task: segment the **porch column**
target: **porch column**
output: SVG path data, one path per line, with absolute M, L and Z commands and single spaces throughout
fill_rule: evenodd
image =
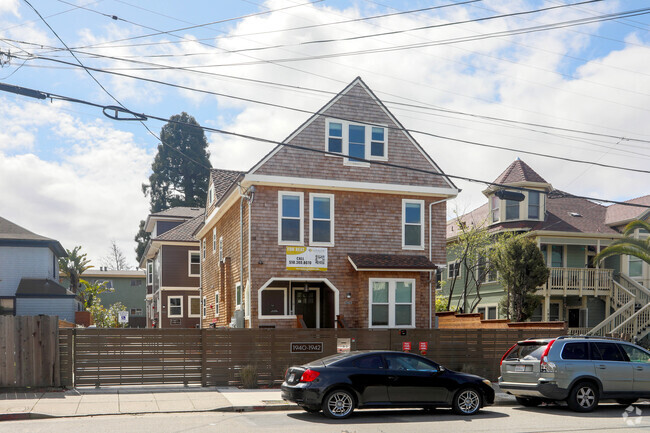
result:
M 610 296 L 609 294 L 605 296 L 605 312 L 606 318 L 610 316 L 611 304 L 611 294 Z
M 544 321 L 547 321 L 547 323 L 550 319 L 550 296 L 547 292 L 547 294 L 545 297 L 544 316 Z

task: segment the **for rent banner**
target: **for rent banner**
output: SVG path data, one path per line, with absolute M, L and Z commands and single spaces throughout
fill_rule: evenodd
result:
M 286 269 L 289 270 L 314 271 L 327 271 L 327 248 L 299 247 L 292 247 L 288 246 L 286 249 Z

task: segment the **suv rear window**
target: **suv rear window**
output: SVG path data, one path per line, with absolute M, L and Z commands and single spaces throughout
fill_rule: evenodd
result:
M 575 342 L 565 344 L 562 351 L 561 357 L 566 360 L 589 360 L 588 351 L 588 347 L 586 342 Z
M 521 360 L 525 361 L 540 360 L 543 353 L 548 343 L 546 342 L 524 342 L 522 343 L 518 343 L 516 347 L 509 353 L 505 359 L 507 361 L 512 361 Z

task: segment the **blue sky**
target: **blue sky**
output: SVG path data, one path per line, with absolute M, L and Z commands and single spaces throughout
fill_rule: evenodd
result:
M 568 4 L 559 0 L 519 2 L 487 0 L 370 20 L 331 23 L 449 4 L 453 1 L 372 1 L 242 0 L 191 2 L 116 0 L 29 1 L 86 66 L 309 111 L 317 110 L 356 76 L 361 76 L 407 128 L 459 139 L 632 168 L 649 168 L 650 145 L 627 138 L 650 139 L 650 75 L 647 71 L 650 14 L 541 32 L 369 54 L 277 63 L 281 59 L 390 48 L 487 34 L 649 7 L 646 1 L 605 1 L 555 9 L 544 12 L 414 31 L 410 29 Z M 0 215 L 37 233 L 59 239 L 67 249 L 81 244 L 97 265 L 114 238 L 131 260 L 137 223 L 148 214 L 148 203 L 139 186 L 146 182 L 157 143 L 139 123 L 110 121 L 98 109 L 70 103 L 31 100 L 2 92 L 0 104 L 0 188 L 6 192 L 0 203 Z M 166 117 L 186 110 L 204 125 L 280 141 L 301 124 L 308 114 L 220 96 L 208 95 L 97 72 L 93 76 L 130 110 Z M 115 104 L 83 70 L 54 61 L 77 62 L 25 1 L 0 0 L 0 50 L 18 56 L 0 69 L 0 81 L 104 104 Z M 557 188 L 579 194 L 622 201 L 648 193 L 648 175 L 490 149 L 414 134 L 433 159 L 448 173 L 491 181 L 519 156 Z M 247 170 L 270 149 L 270 145 L 208 133 L 213 167 Z M 483 185 L 458 181 L 463 191 L 450 205 L 448 215 L 470 211 L 484 202 Z M 490 116 L 615 136 L 623 139 L 577 133 L 562 133 L 483 119 L 471 115 Z M 402 33 L 326 43 L 296 45 L 315 40 L 349 38 L 398 30 Z M 199 69 L 208 74 L 179 70 L 141 70 L 142 63 Z M 158 133 L 163 123 L 151 120 L 146 124 Z M 435 111 L 441 108 L 466 113 L 452 114 Z M 148 37 L 136 37 L 157 32 L 151 29 L 168 32 Z M 278 85 L 256 83 L 248 80 L 264 80 Z

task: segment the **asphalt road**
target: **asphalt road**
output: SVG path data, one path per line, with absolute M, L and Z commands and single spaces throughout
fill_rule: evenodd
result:
M 14 433 L 29 432 L 99 433 L 146 432 L 164 433 L 171 432 L 257 432 L 306 433 L 333 432 L 348 433 L 377 432 L 413 433 L 424 432 L 509 432 L 603 432 L 650 431 L 650 405 L 638 405 L 628 417 L 624 419 L 625 406 L 606 403 L 590 414 L 577 414 L 564 407 L 553 406 L 530 409 L 516 406 L 489 407 L 474 417 L 463 417 L 452 414 L 450 410 L 442 409 L 430 414 L 420 410 L 373 410 L 357 411 L 350 419 L 341 421 L 327 419 L 319 414 L 309 414 L 299 411 L 254 412 L 244 413 L 212 412 L 145 415 L 134 416 L 128 415 L 17 421 L 5 421 L 0 423 L 0 432 Z M 637 415 L 636 408 L 642 413 Z

